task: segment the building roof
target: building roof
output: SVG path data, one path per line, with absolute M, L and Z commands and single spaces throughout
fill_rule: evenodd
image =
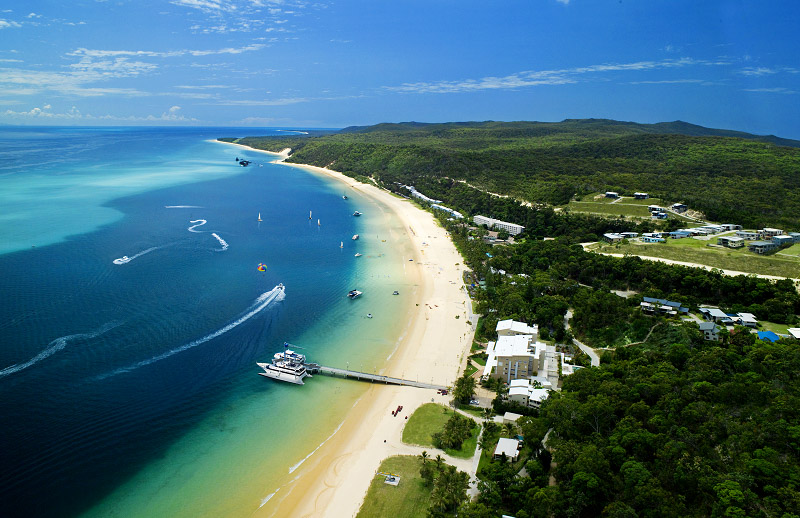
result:
M 526 335 L 514 335 L 510 336 L 499 336 L 494 348 L 495 356 L 521 356 L 531 354 L 529 350 L 530 340 L 530 336 Z
M 758 331 L 757 334 L 759 339 L 768 341 L 773 342 L 778 341 L 781 337 L 775 333 L 771 331 Z
M 701 331 L 710 331 L 714 330 L 718 327 L 715 323 L 711 322 L 702 322 L 698 324 Z
M 743 313 L 738 313 L 738 317 L 744 321 L 748 321 L 750 322 L 757 323 L 757 319 L 754 314 L 750 313 L 746 313 L 742 312 Z
M 505 412 L 503 418 L 506 421 L 516 421 L 520 418 L 523 416 L 520 414 L 515 413 L 511 412 Z
M 749 245 L 752 246 L 775 246 L 775 242 L 771 241 L 754 241 Z
M 797 339 L 800 339 L 800 328 L 788 328 L 788 333 L 793 337 Z
M 516 439 L 504 438 L 500 438 L 496 448 L 494 454 L 498 456 L 504 454 L 509 458 L 516 458 L 518 454 L 519 441 Z
M 519 322 L 512 319 L 498 321 L 496 328 L 497 332 L 508 330 L 519 334 L 534 335 L 537 333 L 537 326 L 530 326 L 524 322 Z
M 718 308 L 700 308 L 700 312 L 708 315 L 715 318 L 724 318 L 728 315 L 722 311 Z

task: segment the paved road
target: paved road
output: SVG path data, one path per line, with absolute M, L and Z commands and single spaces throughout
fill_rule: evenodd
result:
M 579 341 L 573 337 L 573 343 L 576 345 L 585 353 L 590 357 L 592 367 L 593 366 L 600 366 L 600 359 L 595 350 Z M 569 330 L 570 329 L 569 322 L 572 316 L 572 311 L 568 310 L 564 318 L 564 324 L 566 329 Z

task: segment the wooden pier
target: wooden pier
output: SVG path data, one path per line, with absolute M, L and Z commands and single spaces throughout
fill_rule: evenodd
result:
M 313 374 L 323 374 L 336 377 L 350 378 L 378 383 L 397 385 L 439 390 L 446 390 L 448 387 L 427 383 L 417 381 L 372 374 L 356 371 L 325 366 L 312 363 L 306 363 L 306 369 Z

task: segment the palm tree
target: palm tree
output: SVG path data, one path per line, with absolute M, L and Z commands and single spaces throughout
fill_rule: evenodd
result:
M 492 417 L 492 414 L 493 412 L 491 408 L 486 408 L 482 410 L 483 418 L 483 419 L 487 421 Z
M 443 462 L 444 460 L 441 455 L 437 454 L 436 458 L 434 459 L 438 470 L 441 471 L 442 469 Z
M 512 436 L 516 435 L 516 428 L 515 424 L 511 422 L 506 422 L 508 423 L 504 423 L 505 432 L 510 436 Z
M 429 457 L 429 456 L 427 453 L 427 451 L 423 451 L 419 456 L 419 457 L 424 465 L 427 461 Z

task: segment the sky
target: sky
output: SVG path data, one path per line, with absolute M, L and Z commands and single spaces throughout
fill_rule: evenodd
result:
M 606 118 L 647 123 L 681 120 L 706 126 L 800 139 L 800 1 L 677 0 L 253 0 L 0 0 L 0 124 L 47 125 L 167 125 L 332 128 L 388 122 L 417 121 L 519 120 L 558 121 L 569 118 Z

